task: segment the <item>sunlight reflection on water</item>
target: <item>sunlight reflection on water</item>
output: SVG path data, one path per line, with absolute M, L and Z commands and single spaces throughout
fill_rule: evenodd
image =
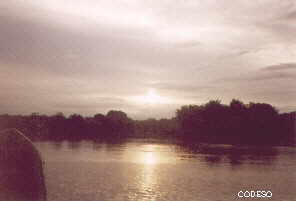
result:
M 226 201 L 235 200 L 235 194 L 242 189 L 272 189 L 274 196 L 274 200 L 293 201 L 295 197 L 295 187 L 296 152 L 295 148 L 289 147 L 266 148 L 258 147 L 210 146 L 201 147 L 196 150 L 186 149 L 174 144 L 134 141 L 117 144 L 111 144 L 84 142 L 80 143 L 72 143 L 66 142 L 57 144 L 42 142 L 36 144 L 45 160 L 45 172 L 48 194 L 48 201 L 138 201 L 197 201 L 201 200 L 220 201 Z

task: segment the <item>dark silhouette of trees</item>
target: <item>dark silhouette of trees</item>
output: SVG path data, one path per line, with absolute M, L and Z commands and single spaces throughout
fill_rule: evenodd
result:
M 177 118 L 179 125 L 179 129 L 182 134 L 180 135 L 186 139 L 194 140 L 207 141 L 209 140 L 214 141 L 221 136 L 227 137 L 226 134 L 227 126 L 228 128 L 231 120 L 227 118 L 230 112 L 229 108 L 225 105 L 221 104 L 220 100 L 212 100 L 207 103 L 203 105 L 196 105 L 184 106 L 179 110 L 177 110 Z
M 224 105 L 218 100 L 213 100 L 203 105 L 194 105 L 184 106 L 176 112 L 179 127 L 178 131 L 184 140 L 204 141 L 214 143 L 259 144 L 286 144 L 292 141 L 295 136 L 295 130 L 293 131 L 291 126 L 295 120 L 295 114 L 294 119 L 288 115 L 281 116 L 273 106 L 265 103 L 253 103 L 245 104 L 239 100 L 233 99 L 229 105 Z
M 283 133 L 284 133 L 285 138 L 280 141 L 284 144 L 296 145 L 296 112 L 290 112 L 292 113 L 288 113 L 280 114 L 279 118 L 279 122 L 281 123 L 278 124 L 280 132 Z
M 107 138 L 118 139 L 126 138 L 127 137 L 133 133 L 134 129 L 133 121 L 129 118 L 128 117 L 124 112 L 112 110 L 108 112 L 106 116 L 106 124 L 108 136 L 106 136 Z
M 137 135 L 133 137 L 148 138 L 159 138 L 174 137 L 176 133 L 176 120 L 175 118 L 169 119 L 163 119 L 157 120 L 153 118 L 149 118 L 151 119 L 143 120 L 139 120 L 135 121 L 135 135 Z
M 102 136 L 106 136 L 106 133 L 108 133 L 107 125 L 107 121 L 106 117 L 102 114 L 96 114 L 92 117 L 86 118 L 87 130 L 86 134 L 85 132 L 85 137 L 88 139 L 95 140 L 99 140 L 97 139 L 104 137 Z
M 134 129 L 134 121 L 127 116 L 123 111 L 110 111 L 106 116 L 102 114 L 97 114 L 92 117 L 84 117 L 78 114 L 73 114 L 67 117 L 61 112 L 51 116 L 41 115 L 37 113 L 33 113 L 27 116 L 15 115 L 7 115 L 9 114 L 0 115 L 0 129 L 11 128 L 16 128 L 25 133 L 26 136 L 33 140 L 48 140 L 59 141 L 68 140 L 72 141 L 89 140 L 119 139 L 129 137 L 127 136 L 133 135 Z
M 176 111 L 176 116 L 170 119 L 161 119 L 133 120 L 127 116 L 127 114 L 121 111 L 111 110 L 106 115 L 100 114 L 96 114 L 92 117 L 84 117 L 78 114 L 73 114 L 68 117 L 61 113 L 50 116 L 33 113 L 30 115 L 0 115 L 0 129 L 9 128 L 16 128 L 26 134 L 26 136 L 33 140 L 49 140 L 58 141 L 69 140 L 73 141 L 88 140 L 122 140 L 130 137 L 143 138 L 170 138 L 180 139 L 187 143 L 207 142 L 212 143 L 243 144 L 294 145 L 296 137 L 296 112 L 280 114 L 272 105 L 265 103 L 255 103 L 251 102 L 245 105 L 241 100 L 233 99 L 229 105 L 222 104 L 220 100 L 213 100 L 201 105 L 185 105 Z
M 67 131 L 67 127 L 66 120 L 67 120 L 63 113 L 58 113 L 54 115 L 53 116 L 48 118 L 48 128 L 50 135 L 46 137 L 51 140 L 60 141 L 65 139 L 65 136 Z
M 85 120 L 81 115 L 77 114 L 73 114 L 69 116 L 69 117 L 66 121 L 66 135 L 67 133 L 66 139 L 73 140 L 71 141 L 76 141 L 81 140 L 85 138 L 84 136 L 86 132 L 86 124 Z

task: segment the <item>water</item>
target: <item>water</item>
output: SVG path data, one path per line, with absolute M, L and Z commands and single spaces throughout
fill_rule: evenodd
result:
M 223 145 L 202 146 L 196 150 L 186 149 L 181 146 L 164 142 L 154 142 L 134 140 L 120 144 L 110 144 L 86 142 L 78 143 L 72 143 L 68 142 L 60 143 L 40 142 L 36 144 L 45 161 L 45 173 L 48 196 L 48 201 L 217 201 L 250 200 L 296 201 L 296 148 L 290 147 L 263 148 L 253 147 L 239 147 Z M 238 198 L 237 193 L 241 190 L 270 190 L 273 198 Z

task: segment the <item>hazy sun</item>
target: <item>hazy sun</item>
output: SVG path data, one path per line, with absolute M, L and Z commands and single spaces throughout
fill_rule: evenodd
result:
M 167 103 L 168 101 L 167 99 L 159 95 L 154 89 L 150 89 L 145 95 L 139 96 L 134 97 L 133 100 L 139 103 L 146 104 L 156 104 Z
M 149 103 L 151 104 L 160 103 L 162 102 L 162 98 L 154 91 L 156 90 L 150 89 L 146 95 L 144 96 L 143 97 L 143 102 Z

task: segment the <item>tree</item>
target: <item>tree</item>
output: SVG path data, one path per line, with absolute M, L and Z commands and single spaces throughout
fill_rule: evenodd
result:
M 49 134 L 48 138 L 54 140 L 59 140 L 57 141 L 63 140 L 67 138 L 66 134 L 67 130 L 66 118 L 63 113 L 60 112 L 50 117 L 49 118 L 47 128 L 48 126 Z
M 86 137 L 83 136 L 86 134 L 86 123 L 84 119 L 81 115 L 77 114 L 71 114 L 67 120 L 67 131 L 68 139 L 75 140 L 80 140 Z
M 106 118 L 107 127 L 109 132 L 108 134 L 109 136 L 108 137 L 118 138 L 122 138 L 126 137 L 130 135 L 134 132 L 134 125 L 132 120 L 128 118 L 128 117 L 125 112 L 112 110 L 107 113 Z

